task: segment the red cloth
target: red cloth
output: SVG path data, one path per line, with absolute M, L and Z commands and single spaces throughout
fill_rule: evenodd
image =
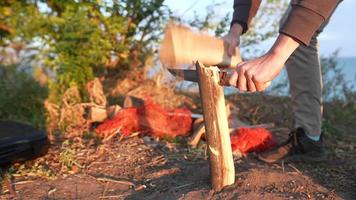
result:
M 105 121 L 100 125 L 95 130 L 98 135 L 104 135 L 111 131 L 117 131 L 120 127 L 120 131 L 124 136 L 128 136 L 133 133 L 138 131 L 153 135 L 159 137 L 169 137 L 184 136 L 188 134 L 191 128 L 192 121 L 191 114 L 190 110 L 183 108 L 170 110 L 166 110 L 153 102 L 152 100 L 147 100 L 143 106 L 131 108 L 127 108 L 120 110 L 116 116 L 112 119 L 109 119 Z
M 237 130 L 230 135 L 231 139 L 231 143 L 233 152 L 239 150 L 241 153 L 258 152 L 264 151 L 268 149 L 273 148 L 277 144 L 272 135 L 267 129 L 263 128 L 238 128 Z

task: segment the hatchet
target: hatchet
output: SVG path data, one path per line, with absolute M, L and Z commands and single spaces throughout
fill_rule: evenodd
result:
M 160 49 L 159 56 L 162 63 L 168 70 L 172 74 L 188 81 L 198 82 L 198 78 L 195 69 L 195 65 L 189 69 L 183 69 L 179 66 L 183 64 L 189 64 L 198 60 L 200 62 L 205 66 L 218 66 L 220 70 L 219 74 L 220 78 L 220 84 L 223 86 L 232 86 L 236 87 L 236 82 L 228 81 L 237 65 L 242 61 L 240 54 L 239 48 L 236 48 L 236 54 L 229 57 L 227 53 L 228 47 L 227 41 L 198 32 L 194 32 L 189 28 L 183 25 L 171 22 L 166 27 L 164 38 L 161 44 Z M 270 83 L 270 82 L 264 84 L 266 88 Z
M 161 44 L 159 54 L 161 62 L 165 65 L 170 68 L 178 68 L 182 64 L 190 64 L 194 61 L 198 60 L 205 66 L 218 66 L 221 68 L 235 68 L 237 64 L 242 61 L 240 55 L 239 48 L 236 48 L 236 55 L 232 56 L 228 56 L 227 51 L 228 47 L 228 43 L 221 39 L 204 34 L 200 32 L 193 32 L 190 28 L 183 25 L 171 22 L 167 26 L 165 32 L 164 38 Z

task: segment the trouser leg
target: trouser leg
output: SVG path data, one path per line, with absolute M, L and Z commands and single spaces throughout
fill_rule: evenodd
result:
M 318 49 L 317 46 L 317 34 L 315 34 L 309 46 L 300 45 L 288 60 L 286 64 L 290 85 L 290 89 L 292 102 L 292 106 L 294 114 L 295 127 L 302 127 L 306 133 L 311 136 L 319 136 L 321 133 L 322 107 L 322 86 L 321 69 Z
M 318 46 L 318 42 L 317 38 L 329 21 L 328 19 L 316 32 L 311 40 L 310 45 L 308 46 L 301 45 L 295 50 L 286 63 L 287 72 L 290 84 L 290 90 L 294 115 L 295 127 L 302 127 L 308 136 L 320 136 L 321 132 L 322 114 L 322 84 L 321 69 Z M 290 5 L 280 23 L 282 25 L 285 21 L 291 9 Z

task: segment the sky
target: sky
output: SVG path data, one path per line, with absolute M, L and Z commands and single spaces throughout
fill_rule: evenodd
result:
M 319 37 L 320 45 L 320 51 L 322 55 L 328 55 L 338 49 L 340 50 L 339 55 L 341 57 L 356 57 L 356 10 L 355 12 L 356 4 L 356 0 L 344 0 L 338 7 L 332 17 L 328 25 L 324 30 Z M 166 0 L 166 5 L 170 7 L 175 14 L 188 18 L 193 16 L 194 10 L 200 15 L 204 16 L 206 11 L 205 7 L 213 2 L 216 3 L 222 3 L 221 9 L 219 9 L 218 14 L 222 16 L 227 12 L 232 13 L 233 9 L 232 8 L 233 0 L 213 0 L 215 1 L 207 0 Z M 264 49 L 268 49 L 272 45 L 273 41 L 272 41 L 265 44 L 260 48 Z

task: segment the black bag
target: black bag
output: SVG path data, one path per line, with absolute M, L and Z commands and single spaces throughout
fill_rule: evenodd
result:
M 48 138 L 46 133 L 38 130 L 28 125 L 16 122 L 10 121 L 0 121 L 0 166 L 2 166 L 14 163 L 21 162 L 35 158 L 46 154 L 50 145 Z

